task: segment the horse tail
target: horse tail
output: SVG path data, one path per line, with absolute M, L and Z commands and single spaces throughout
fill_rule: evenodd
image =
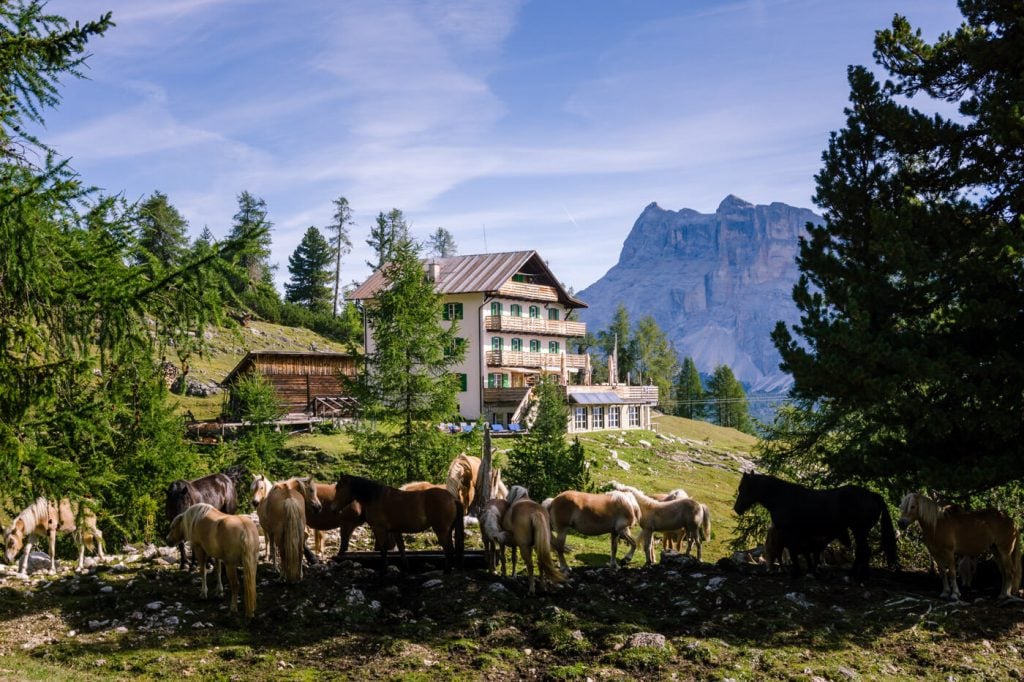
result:
M 284 520 L 282 535 L 282 540 L 278 549 L 281 555 L 282 571 L 285 580 L 289 582 L 300 582 L 302 575 L 302 563 L 303 555 L 302 551 L 305 530 L 304 509 L 290 494 L 283 504 Z
M 456 516 L 454 522 L 454 532 L 455 554 L 456 560 L 460 568 L 464 568 L 464 544 L 465 540 L 464 515 L 464 509 L 460 501 L 456 501 L 455 505 L 456 509 Z
M 708 506 L 703 503 L 699 505 L 702 512 L 702 518 L 699 533 L 699 538 L 701 542 L 706 542 L 710 540 L 711 534 L 711 516 Z
M 552 557 L 550 519 L 545 511 L 535 509 L 530 515 L 530 519 L 533 532 L 533 543 L 537 555 L 538 569 L 543 577 L 557 583 L 565 582 L 565 577 L 555 563 Z
M 898 568 L 899 564 L 898 557 L 896 537 L 888 506 L 880 495 L 876 495 L 881 508 L 880 523 L 881 521 L 881 543 L 883 552 L 890 568 Z
M 258 558 L 260 546 L 258 533 L 254 525 L 244 524 L 241 540 L 243 579 L 243 601 L 246 618 L 252 618 L 255 612 Z
M 1022 571 L 1020 539 L 1018 531 L 1011 523 L 1011 545 L 1009 553 L 1010 561 L 1010 595 L 1015 596 L 1021 585 Z

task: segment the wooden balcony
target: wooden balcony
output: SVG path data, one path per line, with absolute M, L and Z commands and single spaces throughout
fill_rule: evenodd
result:
M 530 334 L 539 336 L 580 337 L 584 336 L 586 332 L 586 323 L 575 321 L 552 320 L 524 317 L 498 316 L 491 315 L 484 318 L 486 331 Z
M 487 365 L 491 367 L 501 367 L 539 369 L 551 371 L 560 371 L 562 354 L 515 351 L 487 351 L 486 356 Z M 570 370 L 586 368 L 586 354 L 565 354 L 565 367 Z
M 640 402 L 652 405 L 657 405 L 659 400 L 659 392 L 658 387 L 653 385 L 635 386 L 629 386 L 621 385 L 614 388 L 615 392 L 624 399 L 631 402 Z
M 483 389 L 483 396 L 484 404 L 490 406 L 502 405 L 509 406 L 519 405 L 530 389 L 529 387 L 522 387 L 520 388 L 487 388 Z
M 511 298 L 516 298 L 536 301 L 555 302 L 559 300 L 557 289 L 551 286 L 508 281 L 497 291 L 498 295 Z

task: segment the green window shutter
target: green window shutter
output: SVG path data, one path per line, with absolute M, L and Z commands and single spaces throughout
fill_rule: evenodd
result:
M 468 389 L 468 377 L 466 373 L 461 373 L 458 375 L 460 384 L 460 392 L 466 392 Z
M 445 303 L 442 307 L 442 319 L 447 321 L 451 319 L 450 310 L 451 312 L 451 304 Z
M 559 320 L 559 310 L 556 308 L 548 308 L 548 319 L 556 321 Z
M 560 347 L 559 342 L 555 341 L 551 341 L 549 344 L 549 353 L 556 354 L 560 353 Z
M 502 387 L 505 388 L 509 388 L 510 386 L 510 375 L 508 374 L 502 374 Z
M 463 316 L 463 303 L 455 303 L 455 319 L 460 320 L 464 319 Z
M 537 340 L 531 340 L 529 344 L 530 352 L 540 352 L 540 342 Z

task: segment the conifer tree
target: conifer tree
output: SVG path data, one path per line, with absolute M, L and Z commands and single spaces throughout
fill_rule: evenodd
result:
M 1024 69 L 1021 64 L 1024 47 L 1020 4 L 987 0 L 961 0 L 962 26 L 929 44 L 903 17 L 895 16 L 890 29 L 876 33 L 875 56 L 887 80 L 879 82 L 870 68 L 849 68 L 850 99 L 844 128 L 831 136 L 817 180 L 816 203 L 823 208 L 824 224 L 809 227 L 798 256 L 801 278 L 793 293 L 802 321 L 791 329 L 780 323 L 772 336 L 791 375 L 805 430 L 780 429 L 771 449 L 774 464 L 826 475 L 827 482 L 870 481 L 896 495 L 923 487 L 961 496 L 1001 486 L 1024 477 L 1024 441 L 1019 436 L 1024 417 L 1024 183 Z M 953 105 L 957 116 L 930 113 Z
M 678 363 L 676 352 L 663 331 L 652 316 L 648 315 L 639 320 L 630 340 L 630 354 L 635 364 L 638 383 L 649 383 L 659 387 L 659 395 L 666 400 L 670 395 L 672 383 Z
M 339 302 L 342 295 L 341 284 L 341 262 L 343 257 L 351 252 L 352 245 L 348 227 L 353 223 L 352 212 L 346 197 L 340 197 L 334 201 L 335 209 L 332 222 L 327 228 L 330 239 L 330 246 L 333 251 L 335 259 L 335 264 L 333 281 L 334 285 L 332 308 L 332 314 L 337 317 Z
M 598 332 L 598 343 L 603 350 L 607 359 L 617 350 L 618 370 L 618 376 L 614 378 L 623 382 L 635 369 L 635 362 L 631 354 L 634 347 L 630 345 L 631 337 L 631 325 L 628 311 L 623 304 L 619 302 L 612 320 L 607 330 Z
M 749 410 L 744 389 L 731 370 L 727 365 L 720 365 L 715 368 L 711 377 L 708 382 L 708 395 L 715 401 L 713 405 L 714 422 L 721 426 L 729 427 L 746 432 L 753 432 L 753 425 L 749 416 Z
M 153 258 L 164 268 L 172 268 L 180 265 L 188 249 L 187 222 L 177 209 L 169 202 L 167 195 L 156 191 L 138 207 L 138 224 L 139 228 L 138 245 L 141 250 L 138 261 L 145 262 L 147 255 Z
M 335 259 L 330 247 L 317 228 L 312 226 L 307 229 L 302 240 L 289 259 L 289 271 L 291 278 L 285 286 L 287 301 L 300 304 L 314 312 L 324 312 L 330 307 L 331 291 L 329 287 L 332 277 L 329 267 Z
M 675 415 L 690 419 L 702 419 L 706 412 L 704 403 L 705 393 L 700 376 L 695 363 L 691 357 L 686 357 L 683 362 L 682 367 L 677 377 L 675 392 L 676 406 Z
M 447 258 L 457 255 L 457 246 L 453 236 L 450 231 L 442 227 L 438 227 L 430 236 L 427 243 L 429 249 L 429 253 L 441 258 Z
M 371 229 L 367 243 L 373 250 L 376 257 L 376 262 L 367 261 L 367 265 L 376 271 L 393 259 L 396 250 L 400 244 L 411 241 L 408 226 L 401 210 L 393 209 L 386 214 L 381 211 L 377 216 L 375 224 Z

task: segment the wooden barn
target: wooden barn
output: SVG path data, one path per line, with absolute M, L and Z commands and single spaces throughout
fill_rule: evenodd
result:
M 356 358 L 348 353 L 260 350 L 249 352 L 228 375 L 221 384 L 228 390 L 243 376 L 252 372 L 258 372 L 272 384 L 279 399 L 289 413 L 303 413 L 323 417 L 351 416 L 355 406 L 354 400 L 347 395 L 340 376 L 356 377 Z

